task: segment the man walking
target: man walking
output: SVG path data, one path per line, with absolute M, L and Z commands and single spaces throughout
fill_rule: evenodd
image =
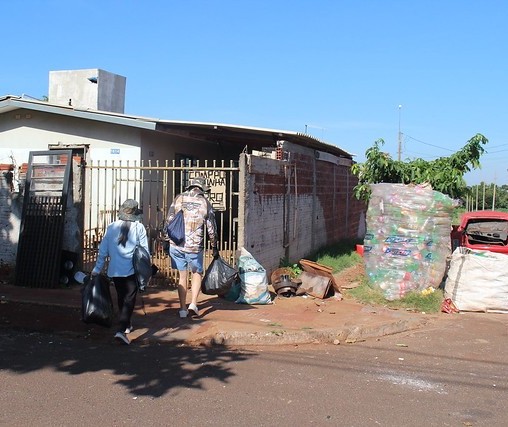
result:
M 178 195 L 170 206 L 166 220 L 169 224 L 179 210 L 183 211 L 185 227 L 185 240 L 179 246 L 170 240 L 169 254 L 171 258 L 171 266 L 179 271 L 178 293 L 180 305 L 179 316 L 184 319 L 188 314 L 199 316 L 199 310 L 197 306 L 197 301 L 201 287 L 203 268 L 204 239 L 205 227 L 213 250 L 213 256 L 218 257 L 218 248 L 217 227 L 214 212 L 210 202 L 206 199 L 205 194 L 209 190 L 204 177 L 199 176 L 191 179 L 184 192 Z M 186 306 L 188 271 L 191 271 L 191 301 L 188 307 Z

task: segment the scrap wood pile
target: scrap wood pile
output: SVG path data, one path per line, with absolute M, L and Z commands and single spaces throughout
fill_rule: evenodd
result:
M 285 267 L 277 269 L 271 274 L 271 283 L 274 290 L 277 295 L 287 297 L 305 295 L 309 295 L 313 297 L 323 299 L 332 294 L 342 300 L 342 291 L 334 276 L 331 268 L 309 260 L 302 259 L 298 262 L 302 267 L 304 271 L 296 278 L 291 278 L 291 270 Z

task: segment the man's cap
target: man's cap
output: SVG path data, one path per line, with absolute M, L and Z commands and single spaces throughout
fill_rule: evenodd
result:
M 189 183 L 186 188 L 186 190 L 187 190 L 193 187 L 197 187 L 201 189 L 203 192 L 207 192 L 210 190 L 206 183 L 206 179 L 202 176 L 198 176 L 191 179 L 190 179 Z

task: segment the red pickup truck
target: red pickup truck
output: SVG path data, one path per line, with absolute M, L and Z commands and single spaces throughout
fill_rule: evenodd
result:
M 499 253 L 508 254 L 508 213 L 504 212 L 483 210 L 485 211 L 477 211 L 467 212 L 462 215 L 459 226 L 454 226 L 451 234 L 452 240 L 452 248 L 454 249 L 458 246 L 464 246 L 472 249 L 483 250 Z

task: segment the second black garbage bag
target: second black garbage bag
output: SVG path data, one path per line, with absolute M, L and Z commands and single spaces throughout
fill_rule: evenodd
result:
M 239 278 L 238 270 L 229 264 L 220 257 L 216 257 L 212 261 L 206 270 L 201 286 L 202 293 L 208 295 L 224 295 L 230 290 L 232 286 Z

